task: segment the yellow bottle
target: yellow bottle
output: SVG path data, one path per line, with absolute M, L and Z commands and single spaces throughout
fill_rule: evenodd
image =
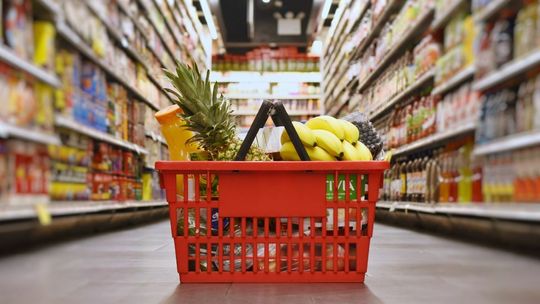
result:
M 189 130 L 185 127 L 185 122 L 177 115 L 182 112 L 178 105 L 172 105 L 157 112 L 155 115 L 156 120 L 160 123 L 162 133 L 167 143 L 170 156 L 170 159 L 174 161 L 186 161 L 190 160 L 190 153 L 198 151 L 198 149 L 192 144 L 185 143 L 193 136 L 193 132 Z M 184 185 L 182 175 L 177 175 L 177 194 L 183 194 Z

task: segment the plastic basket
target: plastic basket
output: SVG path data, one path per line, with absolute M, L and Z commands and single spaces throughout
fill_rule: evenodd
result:
M 170 208 L 171 230 L 175 245 L 178 272 L 182 282 L 363 282 L 367 266 L 370 239 L 372 235 L 376 201 L 381 183 L 382 172 L 389 167 L 387 162 L 164 162 L 156 163 Z M 177 189 L 177 175 L 183 175 L 183 189 Z M 179 220 L 184 223 L 178 230 Z

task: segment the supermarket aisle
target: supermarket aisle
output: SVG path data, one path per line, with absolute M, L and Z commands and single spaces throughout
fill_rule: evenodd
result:
M 540 291 L 537 287 L 537 276 L 540 271 L 540 262 L 509 253 L 496 251 L 383 225 L 376 226 L 376 237 L 373 243 L 368 276 L 365 284 L 316 284 L 290 285 L 286 284 L 234 285 L 225 284 L 203 285 L 178 285 L 172 242 L 169 236 L 169 227 L 167 222 L 107 234 L 63 244 L 0 260 L 0 291 L 2 303 L 233 303 L 460 303 L 539 303 Z

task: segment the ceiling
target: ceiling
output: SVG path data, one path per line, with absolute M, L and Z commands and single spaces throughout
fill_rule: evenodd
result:
M 207 0 L 209 4 L 222 37 L 226 53 L 244 53 L 254 48 L 265 46 L 275 47 L 282 46 L 296 46 L 303 50 L 311 44 L 316 34 L 322 31 L 331 24 L 331 18 L 337 6 L 337 0 L 327 0 L 333 2 L 330 11 L 322 26 L 320 18 L 323 5 L 326 0 Z M 285 18 L 287 13 L 294 19 L 293 24 L 300 25 L 300 33 L 290 33 L 285 35 L 278 33 L 278 18 Z M 199 0 L 194 0 L 193 4 L 198 11 L 201 23 L 206 24 Z M 289 23 L 284 28 L 290 29 L 295 27 Z

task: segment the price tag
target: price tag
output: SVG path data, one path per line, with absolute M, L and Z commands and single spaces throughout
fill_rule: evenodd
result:
M 52 217 L 48 208 L 47 204 L 41 203 L 35 204 L 35 208 L 40 224 L 44 226 L 50 225 L 52 221 Z

